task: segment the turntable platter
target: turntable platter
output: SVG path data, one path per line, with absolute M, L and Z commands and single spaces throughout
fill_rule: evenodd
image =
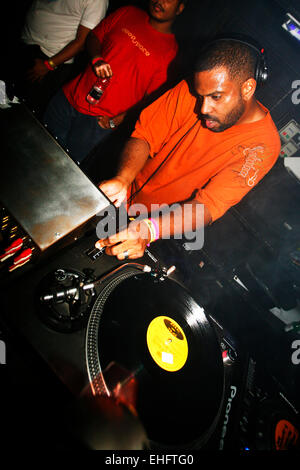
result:
M 100 294 L 93 308 L 87 331 L 87 364 L 91 381 L 97 380 L 96 374 L 103 371 L 113 361 L 121 365 L 135 375 L 138 383 L 137 413 L 146 430 L 150 441 L 157 447 L 186 447 L 197 448 L 202 446 L 214 430 L 222 402 L 224 381 L 223 363 L 216 335 L 203 310 L 180 285 L 169 279 L 160 282 L 149 274 L 123 273 L 123 277 L 113 280 Z

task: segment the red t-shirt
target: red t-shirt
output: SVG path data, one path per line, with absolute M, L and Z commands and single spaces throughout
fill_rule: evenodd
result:
M 183 81 L 142 111 L 132 136 L 146 141 L 150 148 L 150 157 L 144 167 L 137 176 L 128 193 L 129 205 L 136 203 L 144 204 L 150 212 L 152 204 L 170 204 L 190 199 L 194 199 L 202 203 L 209 209 L 213 221 L 220 217 L 232 206 L 239 202 L 247 192 L 251 190 L 271 168 L 277 159 L 280 151 L 280 137 L 269 112 L 262 106 L 266 113 L 263 119 L 249 123 L 235 125 L 222 132 L 215 133 L 203 127 L 195 112 L 196 98 L 190 94 L 187 82 Z M 134 198 L 130 202 L 130 197 L 146 182 L 168 155 L 169 156 L 156 173 Z
M 147 95 L 156 90 L 167 81 L 168 66 L 176 56 L 178 48 L 174 35 L 159 32 L 150 25 L 148 13 L 140 9 L 132 6 L 128 6 L 119 9 L 104 19 L 92 32 L 98 37 L 102 47 L 101 52 L 102 58 L 111 65 L 113 75 L 109 84 L 98 104 L 90 105 L 85 98 L 95 82 L 96 77 L 91 66 L 87 67 L 85 71 L 63 87 L 64 92 L 71 105 L 78 111 L 82 113 L 96 116 L 103 115 L 113 117 L 129 109 L 138 103 Z

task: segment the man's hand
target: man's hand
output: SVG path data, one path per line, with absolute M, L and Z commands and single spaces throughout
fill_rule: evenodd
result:
M 98 60 L 93 66 L 94 71 L 97 76 L 103 78 L 109 78 L 113 75 L 112 70 L 110 64 L 102 60 Z
M 39 81 L 40 81 L 48 74 L 49 70 L 44 63 L 43 59 L 36 58 L 34 66 L 30 69 L 28 70 L 27 75 L 28 80 L 32 82 Z
M 147 245 L 150 241 L 151 235 L 147 224 L 142 221 L 138 222 L 133 221 L 129 224 L 128 228 L 108 238 L 97 241 L 95 245 L 98 249 L 106 247 L 106 255 L 115 256 L 120 260 L 141 258 L 144 254 Z
M 129 185 L 121 176 L 117 176 L 109 180 L 103 182 L 99 185 L 99 189 L 105 194 L 116 207 L 120 207 L 121 203 L 126 200 L 127 192 Z
M 110 118 L 107 116 L 98 116 L 97 119 L 98 125 L 104 129 L 109 129 L 111 128 L 110 123 Z
M 110 125 L 110 121 L 113 121 L 114 127 L 118 127 L 123 121 L 126 115 L 126 112 L 123 112 L 116 116 L 112 118 L 111 118 L 107 116 L 99 116 L 97 117 L 97 121 L 99 126 L 105 129 L 109 129 L 113 127 Z

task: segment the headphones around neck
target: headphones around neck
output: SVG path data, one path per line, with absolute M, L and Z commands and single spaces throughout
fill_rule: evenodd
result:
M 256 63 L 255 72 L 255 79 L 257 83 L 257 88 L 265 84 L 268 78 L 268 66 L 265 52 L 264 48 L 259 45 L 254 39 L 247 36 L 236 34 L 237 35 L 233 35 L 223 36 L 211 41 L 208 45 L 213 44 L 220 41 L 235 41 L 246 45 L 250 48 L 256 52 L 257 59 Z

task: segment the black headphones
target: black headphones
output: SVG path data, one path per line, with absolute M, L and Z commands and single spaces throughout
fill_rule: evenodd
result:
M 233 34 L 231 35 L 221 36 L 209 42 L 208 46 L 217 42 L 222 41 L 235 41 L 246 45 L 256 52 L 257 58 L 255 70 L 255 79 L 257 83 L 257 88 L 265 84 L 268 78 L 268 67 L 264 48 L 259 45 L 253 38 L 239 34 Z

